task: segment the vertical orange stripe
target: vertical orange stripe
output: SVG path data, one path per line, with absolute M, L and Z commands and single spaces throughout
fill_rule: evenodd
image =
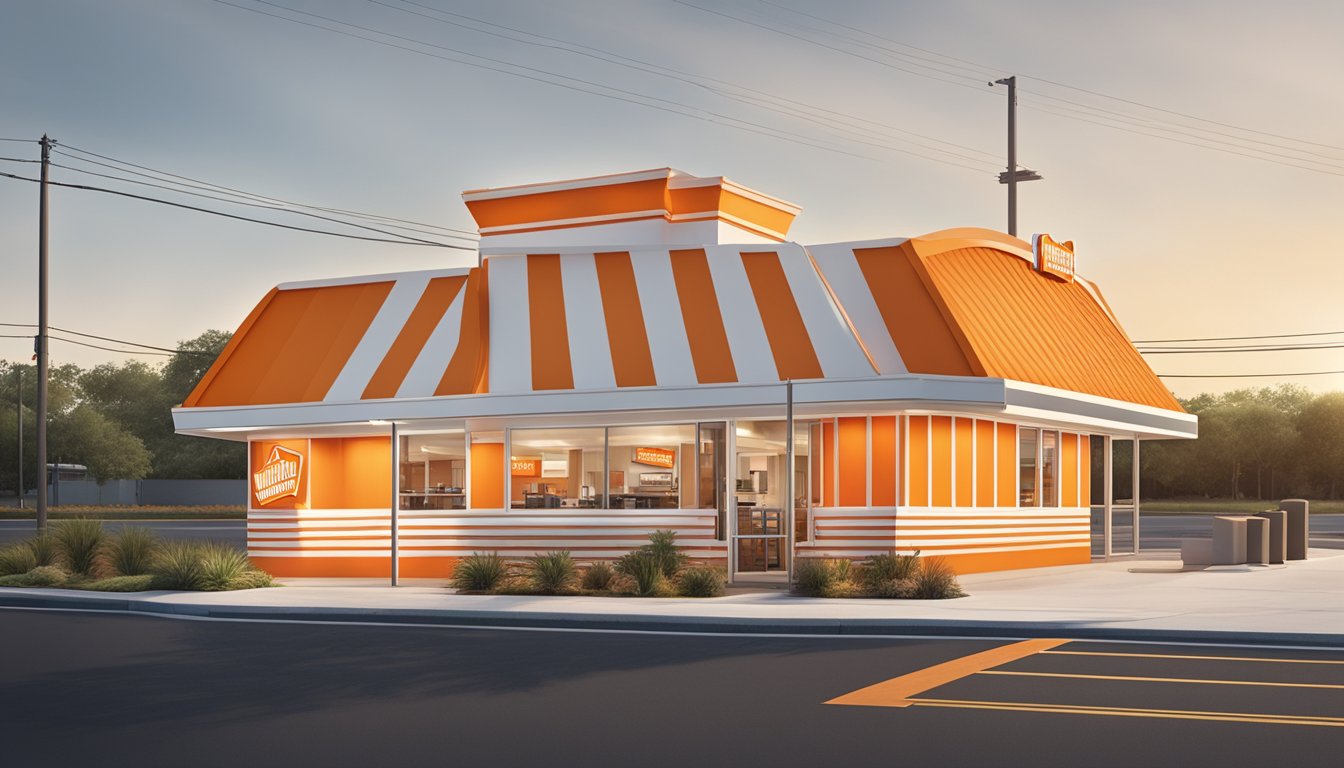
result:
M 998 444 L 997 455 L 997 505 L 1001 507 L 1019 507 L 1019 502 L 1016 489 L 1017 477 L 1017 438 L 1015 424 L 997 423 L 997 440 Z
M 810 481 L 810 501 L 813 506 L 824 506 L 822 491 L 823 473 L 823 446 L 821 436 L 821 423 L 811 423 L 808 430 L 809 446 Z
M 470 447 L 470 472 L 469 507 L 473 509 L 501 509 L 505 507 L 503 495 L 504 471 L 504 451 L 502 443 L 473 443 Z
M 897 505 L 896 456 L 896 416 L 874 416 L 871 421 L 872 469 L 872 494 L 871 505 L 876 506 L 893 506 Z
M 995 433 L 994 422 L 986 420 L 975 420 L 976 444 L 976 470 L 977 474 L 976 507 L 992 507 L 997 503 L 995 491 L 996 469 L 994 460 L 995 442 Z
M 528 254 L 527 258 L 528 290 L 531 352 L 532 386 L 534 390 L 574 389 L 563 293 L 560 257 L 556 254 Z
M 898 456 L 896 476 L 897 485 L 896 496 L 899 505 L 906 505 L 904 496 L 906 483 L 905 476 L 906 457 L 907 453 L 906 446 L 907 437 L 904 418 L 897 416 L 897 448 Z
M 488 348 L 488 320 L 487 291 L 484 268 L 474 268 L 469 271 L 464 288 L 466 292 L 463 303 L 462 317 L 457 346 L 435 391 L 436 396 L 485 392 L 485 367 Z
M 671 250 L 670 262 L 698 383 L 730 383 L 738 381 L 705 251 L 701 249 Z
M 977 375 L 960 346 L 947 320 L 915 265 L 919 257 L 901 246 L 854 250 L 855 258 L 891 338 L 909 372 L 954 375 Z
M 365 399 L 394 397 L 428 339 L 464 285 L 465 278 L 461 276 L 435 278 L 430 280 L 418 302 L 361 395 Z
M 633 386 L 654 386 L 656 381 L 641 303 L 629 252 L 594 253 L 595 263 L 616 385 L 620 387 Z
M 952 506 L 952 418 L 945 416 L 934 416 L 930 418 L 931 464 L 931 505 L 939 507 Z
M 1078 507 L 1078 459 L 1077 455 L 1078 437 L 1075 433 L 1065 433 L 1061 434 L 1060 459 L 1060 507 Z
M 223 369 L 234 352 L 278 293 L 278 289 L 272 288 L 267 294 L 253 309 L 230 339 L 214 362 L 183 402 L 181 407 L 195 407 L 211 386 L 215 378 Z
M 1080 458 L 1081 464 L 1080 491 L 1080 506 L 1087 507 L 1091 506 L 1091 472 L 1092 464 L 1090 435 L 1079 435 L 1081 454 Z
M 863 417 L 842 417 L 838 419 L 839 455 L 839 506 L 863 507 L 868 505 L 867 492 L 867 419 Z
M 822 472 L 823 506 L 836 506 L 835 459 L 836 444 L 833 420 L 824 420 L 822 424 L 822 441 L 823 445 L 822 460 Z
M 929 416 L 910 416 L 908 420 L 907 453 L 909 488 L 909 505 L 913 507 L 929 507 L 928 458 Z
M 954 505 L 960 507 L 972 507 L 974 486 L 973 482 L 974 460 L 973 443 L 973 423 L 971 419 L 959 417 L 954 421 L 955 445 L 955 498 Z
M 823 374 L 811 340 L 777 253 L 771 252 L 743 252 L 741 257 L 775 362 L 780 379 L 805 379 L 822 378 Z

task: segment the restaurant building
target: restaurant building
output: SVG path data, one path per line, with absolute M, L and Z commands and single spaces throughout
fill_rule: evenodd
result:
M 616 557 L 644 543 L 652 530 L 673 529 L 691 557 L 724 565 L 737 580 L 780 577 L 796 557 L 863 557 L 888 552 L 946 556 L 960 573 L 1088 562 L 1093 497 L 1102 494 L 1108 533 L 1111 493 L 1093 492 L 1091 461 L 1118 441 L 1195 437 L 1197 426 L 1138 354 L 1095 285 L 1074 273 L 1072 245 L 1038 235 L 1031 244 L 989 229 L 952 229 L 918 236 L 804 246 L 787 239 L 798 207 L 728 181 L 660 169 L 568 181 L 469 191 L 463 196 L 481 234 L 478 266 L 296 282 L 276 286 L 248 315 L 222 354 L 174 416 L 177 432 L 249 443 L 248 551 L 255 564 L 278 576 L 449 576 L 457 559 L 477 551 L 513 557 L 566 548 L 581 562 Z

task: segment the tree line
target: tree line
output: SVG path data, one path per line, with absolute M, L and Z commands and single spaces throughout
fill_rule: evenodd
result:
M 174 434 L 171 409 L 187 397 L 228 342 L 230 333 L 212 330 L 178 344 L 176 353 L 159 366 L 137 361 L 83 368 L 74 364 L 52 365 L 49 376 L 48 459 L 49 463 L 83 464 L 95 480 L 162 478 L 243 478 L 247 469 L 244 444 Z M 0 487 L 11 493 L 17 487 L 19 418 L 23 419 L 24 490 L 33 490 L 41 480 L 36 452 L 36 365 L 0 360 Z

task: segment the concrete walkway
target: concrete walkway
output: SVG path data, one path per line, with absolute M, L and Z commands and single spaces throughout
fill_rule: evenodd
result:
M 828 634 L 903 634 L 1140 639 L 1203 642 L 1296 643 L 1344 647 L 1344 551 L 1312 549 L 1312 559 L 1283 566 L 1180 572 L 1176 561 L 1144 559 L 963 576 L 960 580 L 970 597 L 940 601 L 842 600 L 798 598 L 776 589 L 708 599 L 664 599 L 455 595 L 440 583 L 428 582 L 393 588 L 365 581 L 294 580 L 282 588 L 218 593 L 167 593 L 105 594 L 33 589 L 0 589 L 0 606 L 96 609 L 219 618 L 319 621 L 342 621 L 654 631 Z

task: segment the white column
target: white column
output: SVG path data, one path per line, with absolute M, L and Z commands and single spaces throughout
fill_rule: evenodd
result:
M 398 433 L 397 423 L 393 421 L 390 426 L 391 444 L 391 457 L 392 487 L 390 515 L 390 584 L 394 587 L 398 586 L 399 569 L 398 528 L 398 520 L 400 497 L 400 478 L 399 474 L 400 460 L 400 439 Z
M 1132 488 L 1133 510 L 1132 526 L 1133 530 L 1133 553 L 1137 555 L 1140 550 L 1140 439 L 1136 434 L 1133 439 L 1132 472 Z
M 1102 438 L 1103 452 L 1103 522 L 1104 556 L 1109 559 L 1113 553 L 1113 449 L 1112 438 L 1109 434 Z

